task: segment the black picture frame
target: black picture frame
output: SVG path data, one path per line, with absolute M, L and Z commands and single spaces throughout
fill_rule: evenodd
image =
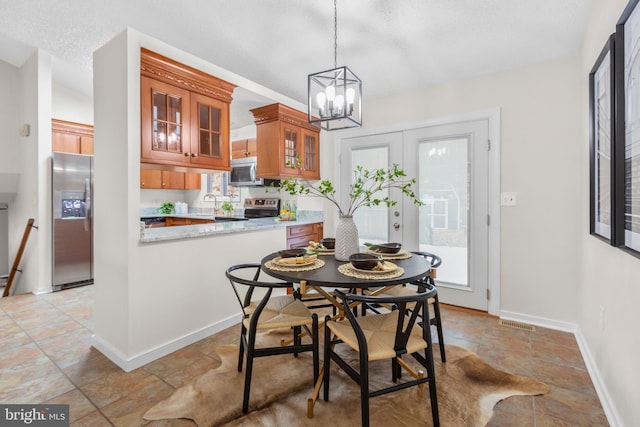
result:
M 614 150 L 616 139 L 616 109 L 615 32 L 608 39 L 600 53 L 589 75 L 589 122 L 590 156 L 590 234 L 612 244 L 620 240 L 616 238 L 615 206 L 616 194 L 614 159 Z
M 617 54 L 615 62 L 616 72 L 616 141 L 614 167 L 616 175 L 616 208 L 614 213 L 617 231 L 616 239 L 614 243 L 637 257 L 640 257 L 640 13 L 639 0 L 631 0 L 627 5 L 616 25 L 615 42 Z

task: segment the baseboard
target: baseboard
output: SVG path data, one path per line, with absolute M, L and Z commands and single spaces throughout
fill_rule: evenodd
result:
M 623 426 L 621 422 L 614 403 L 600 374 L 597 366 L 584 337 L 578 325 L 567 322 L 562 322 L 544 318 L 506 311 L 501 311 L 500 317 L 507 320 L 511 320 L 547 328 L 557 330 L 573 333 L 575 337 L 580 351 L 593 384 L 610 426 L 614 427 Z
M 221 331 L 238 323 L 240 316 L 232 316 L 216 323 L 189 334 L 148 351 L 129 358 L 96 335 L 92 335 L 92 345 L 127 373 L 189 345 L 209 336 Z
M 590 351 L 586 341 L 579 327 L 578 326 L 575 336 L 579 347 L 597 394 L 609 423 L 611 427 L 623 426 L 621 420 L 614 403 L 600 374 L 594 359 Z

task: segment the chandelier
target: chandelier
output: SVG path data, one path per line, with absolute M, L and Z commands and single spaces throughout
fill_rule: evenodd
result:
M 308 75 L 308 121 L 328 131 L 361 126 L 362 88 L 361 80 L 346 66 L 337 67 L 337 0 L 334 0 L 334 68 L 332 69 Z

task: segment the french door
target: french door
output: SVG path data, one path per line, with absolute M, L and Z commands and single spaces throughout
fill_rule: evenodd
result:
M 443 261 L 437 272 L 437 283 L 440 300 L 445 303 L 487 311 L 489 224 L 488 182 L 489 178 L 489 119 L 478 119 L 374 135 L 341 139 L 340 181 L 345 190 L 352 181 L 353 171 L 359 164 L 367 169 L 392 167 L 396 163 L 412 178 L 417 179 L 416 194 L 423 204 L 419 206 L 404 198 L 399 190 L 388 195 L 399 204 L 390 208 L 383 206 L 359 209 L 354 216 L 361 242 L 400 242 L 407 250 L 421 250 L 439 255 Z M 349 194 L 341 194 L 344 203 Z

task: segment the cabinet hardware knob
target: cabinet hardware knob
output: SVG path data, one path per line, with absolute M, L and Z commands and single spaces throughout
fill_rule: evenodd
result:
M 197 157 L 197 153 L 193 153 L 192 152 L 191 157 L 195 157 L 193 158 Z
M 187 157 L 191 154 L 185 152 L 184 155 L 186 157 Z

